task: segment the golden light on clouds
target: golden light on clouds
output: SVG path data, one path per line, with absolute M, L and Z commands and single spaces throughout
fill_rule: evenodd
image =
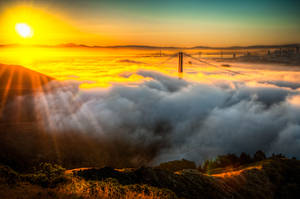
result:
M 276 85 L 268 83 L 276 80 L 280 81 L 299 82 L 300 72 L 296 70 L 290 71 L 284 71 L 281 65 L 256 64 L 254 69 L 253 64 L 229 63 L 231 67 L 222 67 L 220 63 L 211 60 L 210 62 L 220 67 L 216 67 L 196 62 L 188 57 L 184 57 L 184 74 L 179 77 L 177 72 L 178 60 L 177 56 L 165 63 L 166 57 L 153 56 L 158 50 L 111 49 L 93 48 L 55 48 L 31 47 L 25 46 L 23 47 L 14 47 L 0 49 L 1 54 L 0 63 L 25 66 L 30 69 L 52 77 L 58 80 L 75 80 L 81 82 L 81 88 L 98 88 L 109 87 L 113 85 L 138 85 L 142 82 L 149 80 L 139 74 L 138 71 L 142 70 L 159 72 L 169 76 L 182 79 L 186 81 L 209 84 L 220 84 L 229 83 L 233 88 L 237 85 L 233 82 L 242 82 L 250 88 L 254 89 L 260 87 L 274 88 Z M 176 52 L 171 50 L 163 52 L 170 55 Z M 229 73 L 227 70 L 235 71 L 236 74 Z M 30 40 L 34 40 L 36 36 L 36 32 L 34 35 Z M 293 104 L 297 104 L 298 100 L 294 99 Z
M 288 99 L 289 103 L 297 107 L 300 107 L 300 95 L 295 95 L 297 96 L 293 96 Z

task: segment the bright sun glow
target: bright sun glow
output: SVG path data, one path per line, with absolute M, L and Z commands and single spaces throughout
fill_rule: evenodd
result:
M 24 38 L 27 38 L 32 36 L 33 34 L 32 30 L 30 26 L 24 23 L 18 23 L 15 28 L 17 33 Z

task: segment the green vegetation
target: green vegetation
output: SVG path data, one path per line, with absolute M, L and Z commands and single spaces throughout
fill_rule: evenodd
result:
M 60 166 L 56 164 L 45 163 L 41 163 L 38 168 L 35 168 L 35 172 L 31 174 L 26 174 L 20 175 L 22 180 L 30 182 L 30 183 L 39 185 L 43 187 L 55 187 L 57 184 L 62 183 L 67 181 L 67 177 L 64 175 L 65 171 L 65 169 Z
M 42 163 L 37 167 L 39 168 L 34 168 L 35 172 L 26 174 L 20 174 L 15 171 L 9 167 L 7 166 L 0 166 L 0 178 L 2 178 L 7 183 L 11 185 L 13 185 L 19 182 L 28 182 L 32 184 L 39 185 L 43 187 L 54 187 L 61 183 L 66 182 L 67 182 L 67 178 L 64 173 L 65 173 L 65 169 L 60 166 L 55 164 L 46 163 Z
M 200 171 L 211 174 L 211 171 L 214 170 L 221 168 L 223 169 L 226 168 L 238 168 L 242 166 L 252 164 L 266 159 L 266 155 L 263 151 L 259 150 L 252 157 L 248 154 L 242 152 L 239 157 L 237 155 L 233 154 L 220 155 L 218 156 L 213 160 L 206 160 L 199 168 Z M 271 158 L 284 158 L 284 156 L 280 154 L 278 155 L 273 154 Z

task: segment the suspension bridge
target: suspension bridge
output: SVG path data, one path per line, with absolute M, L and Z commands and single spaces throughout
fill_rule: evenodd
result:
M 228 69 L 223 66 L 211 63 L 205 59 L 196 57 L 194 55 L 180 51 L 170 55 L 165 55 L 166 59 L 154 65 L 159 66 L 160 66 L 165 64 L 170 61 L 177 58 L 178 60 L 178 73 L 183 73 L 184 71 L 184 58 L 186 57 L 191 59 L 196 62 L 195 66 L 196 65 L 203 67 L 203 65 L 206 65 L 217 68 L 217 69 L 234 75 L 241 74 L 240 72 L 235 71 Z

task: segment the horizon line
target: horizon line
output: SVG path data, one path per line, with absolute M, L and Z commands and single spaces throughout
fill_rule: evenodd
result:
M 240 45 L 228 46 L 222 46 L 224 47 L 218 46 L 214 47 L 210 46 L 194 45 L 196 46 L 188 47 L 171 46 L 141 45 L 132 44 L 128 45 L 93 45 L 79 44 L 73 43 L 64 43 L 55 45 L 37 44 L 0 44 L 0 48 L 7 47 L 22 47 L 22 46 L 26 47 L 31 47 L 52 48 L 135 48 L 142 49 L 140 48 L 147 49 L 184 49 L 188 50 L 195 49 L 211 49 L 220 50 L 225 49 L 223 50 L 230 49 L 246 49 L 265 48 L 293 48 L 300 47 L 300 43 L 277 44 L 271 45 L 263 45 L 263 44 L 239 46 Z

